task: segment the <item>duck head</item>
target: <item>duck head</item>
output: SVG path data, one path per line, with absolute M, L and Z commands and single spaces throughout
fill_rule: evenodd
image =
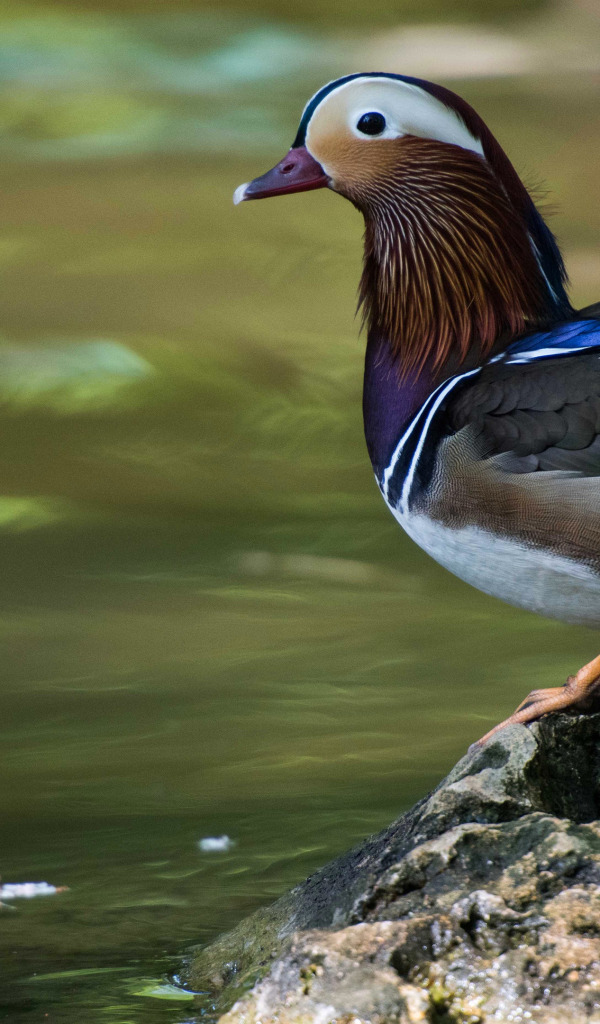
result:
M 295 139 L 286 157 L 270 171 L 235 190 L 234 203 L 326 187 L 351 200 L 365 218 L 365 258 L 359 298 L 370 330 L 387 337 L 398 356 L 401 371 L 417 369 L 427 362 L 439 368 L 451 358 L 460 365 L 469 355 L 478 360 L 490 354 L 503 336 L 511 337 L 569 314 L 564 268 L 557 244 L 504 151 L 475 110 L 451 90 L 422 80 L 384 73 L 354 74 L 330 83 L 317 92 L 305 107 Z

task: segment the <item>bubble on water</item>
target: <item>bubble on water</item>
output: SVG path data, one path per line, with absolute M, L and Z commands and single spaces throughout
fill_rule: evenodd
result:
M 0 886 L 0 899 L 10 900 L 20 898 L 30 899 L 39 896 L 53 895 L 65 891 L 65 887 L 57 887 L 46 882 L 25 882 L 23 883 L 6 883 Z
M 227 852 L 235 846 L 235 842 L 228 835 L 223 835 L 219 837 L 204 837 L 198 841 L 198 847 L 203 852 Z

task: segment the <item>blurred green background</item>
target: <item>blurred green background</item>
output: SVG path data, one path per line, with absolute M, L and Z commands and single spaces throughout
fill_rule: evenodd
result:
M 362 346 L 354 313 L 363 226 L 350 205 L 325 192 L 232 208 L 233 189 L 281 159 L 294 135 L 303 104 L 324 81 L 355 70 L 391 70 L 442 80 L 475 104 L 552 215 L 580 305 L 599 298 L 600 17 L 594 1 L 442 0 L 332 4 L 270 0 L 227 2 L 65 2 L 0 4 L 0 566 L 1 696 L 0 870 L 4 881 L 42 880 L 70 886 L 69 893 L 0 911 L 0 1021 L 63 1024 L 186 1024 L 211 1014 L 210 1000 L 179 1001 L 164 982 L 189 944 L 213 936 L 397 814 L 432 787 L 468 746 L 535 686 L 555 684 L 598 651 L 595 634 L 524 614 L 475 592 L 436 566 L 404 537 L 380 500 L 365 452 L 360 409 Z M 197 839 L 225 833 L 237 842 L 227 854 L 201 854 Z

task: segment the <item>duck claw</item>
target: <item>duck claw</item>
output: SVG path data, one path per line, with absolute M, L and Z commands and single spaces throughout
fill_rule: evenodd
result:
M 583 711 L 589 710 L 600 690 L 600 655 L 580 669 L 575 676 L 569 676 L 563 686 L 534 690 L 519 704 L 513 714 L 497 725 L 472 745 L 468 750 L 473 751 L 481 748 L 499 731 L 509 725 L 516 724 L 528 724 L 539 719 L 544 715 L 578 706 Z

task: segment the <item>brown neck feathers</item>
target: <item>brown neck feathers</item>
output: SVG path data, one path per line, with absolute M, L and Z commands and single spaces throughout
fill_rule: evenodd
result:
M 369 327 L 386 335 L 397 354 L 402 375 L 428 364 L 437 372 L 449 361 L 457 365 L 485 359 L 499 344 L 500 337 L 510 339 L 526 330 L 547 324 L 552 317 L 552 296 L 535 254 L 523 215 L 483 159 L 461 148 L 415 137 L 404 137 L 389 167 L 379 169 L 379 178 L 367 189 L 356 182 L 349 197 L 365 216 L 365 254 L 359 301 Z

